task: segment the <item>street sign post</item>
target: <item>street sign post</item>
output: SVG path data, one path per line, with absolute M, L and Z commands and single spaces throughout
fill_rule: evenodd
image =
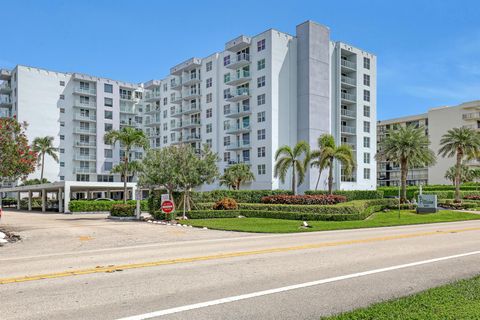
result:
M 142 196 L 142 190 L 138 188 L 138 189 L 135 190 L 136 208 L 136 218 L 139 220 L 141 217 L 141 205 L 140 201 Z
M 161 204 L 161 209 L 163 213 L 165 213 L 166 217 L 168 214 L 172 220 L 174 211 L 175 210 L 175 206 L 172 200 L 163 200 Z

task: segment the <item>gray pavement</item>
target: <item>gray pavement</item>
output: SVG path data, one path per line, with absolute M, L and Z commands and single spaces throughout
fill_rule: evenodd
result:
M 17 230 L 25 238 L 21 242 L 0 248 L 0 279 L 81 269 L 91 269 L 97 266 L 137 264 L 137 268 L 107 273 L 103 272 L 0 285 L 0 319 L 116 319 L 252 293 L 324 279 L 480 250 L 480 221 L 476 221 L 382 228 L 279 235 L 260 235 L 153 225 L 142 223 L 105 221 L 102 216 L 86 216 L 46 215 L 8 212 L 1 224 Z M 411 293 L 480 273 L 480 253 L 467 256 L 342 280 L 174 313 L 157 319 L 313 319 Z M 149 266 L 145 263 L 169 260 L 171 264 Z M 202 260 L 170 260 L 203 256 Z

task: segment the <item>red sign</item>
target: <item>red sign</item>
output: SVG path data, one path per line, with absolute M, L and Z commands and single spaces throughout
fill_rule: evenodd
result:
M 161 207 L 162 212 L 166 213 L 166 214 L 170 213 L 174 211 L 174 203 L 170 200 L 166 200 L 162 202 Z

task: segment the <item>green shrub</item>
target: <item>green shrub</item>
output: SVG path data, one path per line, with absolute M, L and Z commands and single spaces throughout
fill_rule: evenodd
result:
M 281 195 L 262 197 L 262 203 L 271 204 L 306 205 L 332 205 L 343 202 L 347 201 L 345 196 L 339 195 L 330 195 L 319 194 L 315 195 Z
M 225 198 L 216 202 L 213 206 L 213 210 L 237 210 L 238 208 L 238 204 L 234 199 L 230 198 Z
M 14 198 L 6 197 L 8 198 L 3 198 L 2 201 L 2 206 L 8 207 L 12 206 L 16 206 L 17 204 L 17 200 Z
M 452 185 L 428 185 L 422 187 L 423 192 L 436 191 L 454 191 L 455 187 Z M 377 190 L 384 192 L 384 197 L 398 197 L 399 187 L 378 187 Z M 462 191 L 480 191 L 480 184 L 475 184 L 465 183 L 460 186 Z M 410 199 L 414 197 L 416 192 L 419 192 L 419 186 L 407 186 L 407 198 Z
M 437 199 L 451 199 L 455 198 L 455 192 L 454 190 L 448 191 L 444 190 L 446 191 L 424 191 L 423 194 L 428 194 L 437 195 Z M 461 190 L 460 193 L 461 198 L 465 197 L 466 195 L 467 197 L 474 196 L 480 196 L 480 191 L 467 191 Z M 420 191 L 416 191 L 414 194 L 415 199 L 418 198 L 419 192 Z
M 176 213 L 175 211 L 169 214 L 166 214 L 160 210 L 158 210 L 153 212 L 152 217 L 156 220 L 175 220 L 176 218 Z
M 136 206 L 131 204 L 113 204 L 111 207 L 110 211 L 110 215 L 112 216 L 121 217 L 131 217 L 135 216 L 135 212 Z
M 384 192 L 380 190 L 338 190 L 333 192 L 334 195 L 339 195 L 347 197 L 347 201 L 359 200 L 374 199 L 380 199 L 384 197 Z M 315 191 L 311 190 L 304 193 L 310 195 L 323 195 L 328 194 L 328 191 L 319 190 Z
M 199 192 L 192 192 L 192 199 L 194 203 L 216 202 L 224 198 L 231 198 L 240 203 L 260 203 L 262 198 L 262 197 L 276 195 L 290 195 L 293 193 L 291 191 L 283 190 L 213 190 L 215 191 Z
M 100 201 L 78 200 L 74 200 L 69 202 L 69 210 L 72 212 L 107 212 L 111 211 L 112 206 L 116 204 L 123 204 L 123 201 Z M 148 200 L 141 200 L 140 202 L 141 206 L 141 210 L 144 211 L 148 210 Z M 130 200 L 126 203 L 130 205 L 136 206 L 136 200 Z

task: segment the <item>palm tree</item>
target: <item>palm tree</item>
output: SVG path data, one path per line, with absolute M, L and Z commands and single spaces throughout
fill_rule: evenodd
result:
M 222 184 L 230 185 L 235 190 L 240 190 L 241 184 L 253 181 L 255 178 L 248 165 L 243 163 L 235 164 L 229 167 L 225 172 L 221 179 L 220 183 Z
M 440 141 L 441 148 L 439 150 L 438 154 L 444 157 L 451 157 L 456 156 L 455 173 L 455 202 L 460 202 L 461 167 L 463 159 L 471 160 L 478 156 L 480 149 L 480 135 L 473 129 L 465 127 L 460 128 L 455 128 L 448 130 L 446 134 L 443 135 Z
M 317 141 L 318 150 L 313 150 L 311 156 L 313 160 L 310 166 L 319 168 L 319 174 L 316 185 L 316 190 L 317 190 L 320 179 L 321 172 L 325 169 L 329 169 L 328 178 L 328 193 L 333 194 L 333 170 L 335 162 L 338 161 L 341 165 L 346 175 L 351 174 L 355 166 L 354 155 L 351 147 L 347 145 L 343 145 L 337 146 L 334 137 L 329 134 L 322 134 Z
M 129 158 L 131 149 L 135 147 L 140 147 L 146 149 L 148 148 L 148 140 L 143 131 L 134 129 L 129 127 L 124 127 L 120 130 L 113 130 L 106 133 L 104 137 L 105 143 L 114 145 L 116 142 L 120 142 L 121 146 L 125 149 L 125 155 L 123 159 L 122 177 L 124 177 L 123 182 L 124 180 L 124 204 L 127 200 L 127 178 L 125 178 L 129 176 Z
M 220 186 L 228 186 L 226 187 L 230 190 L 231 189 L 235 190 L 236 186 L 234 178 L 232 174 L 227 170 L 219 179 Z
M 411 125 L 407 125 L 399 128 L 388 131 L 386 136 L 379 144 L 379 149 L 376 157 L 378 160 L 391 161 L 399 163 L 401 176 L 401 188 L 400 203 L 406 203 L 406 187 L 408 171 L 410 167 L 420 166 L 423 167 L 432 165 L 436 161 L 434 152 L 428 148 L 430 143 L 428 136 L 425 135 L 425 130 L 422 126 L 417 128 Z
M 123 162 L 116 165 L 112 168 L 111 173 L 117 173 L 121 174 L 122 178 L 123 179 L 127 179 L 127 181 L 129 177 L 133 178 L 136 174 L 142 170 L 142 166 L 140 162 L 138 161 L 130 161 L 128 164 L 128 170 L 124 170 L 125 163 Z M 122 175 L 127 171 L 129 175 L 127 178 Z
M 34 151 L 38 153 L 38 165 L 41 166 L 41 176 L 40 181 L 44 181 L 43 180 L 45 161 L 45 155 L 49 155 L 51 157 L 57 162 L 59 161 L 57 153 L 57 149 L 53 145 L 54 137 L 50 136 L 46 136 L 44 137 L 38 137 L 33 140 L 32 147 Z
M 469 182 L 474 180 L 478 175 L 478 169 L 470 169 L 467 165 L 463 164 L 461 166 L 461 179 L 460 177 L 461 182 Z M 456 166 L 451 166 L 446 172 L 444 176 L 445 179 L 452 181 L 453 185 L 455 185 L 456 170 Z
M 307 142 L 303 141 L 299 141 L 293 149 L 289 146 L 286 145 L 279 148 L 276 153 L 275 156 L 276 163 L 275 164 L 274 173 L 275 177 L 279 177 L 283 184 L 289 169 L 292 168 L 292 192 L 297 195 L 297 186 L 303 183 L 310 159 L 310 148 Z M 297 180 L 297 174 L 298 176 L 298 183 Z

